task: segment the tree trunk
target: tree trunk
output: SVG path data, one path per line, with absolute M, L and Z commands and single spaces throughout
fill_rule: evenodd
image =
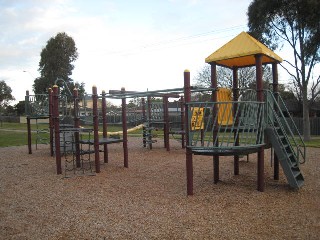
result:
M 310 141 L 311 139 L 310 126 L 309 109 L 309 104 L 307 96 L 307 91 L 306 86 L 303 86 L 303 88 L 304 88 L 302 93 L 303 95 L 303 129 L 303 133 L 304 141 Z

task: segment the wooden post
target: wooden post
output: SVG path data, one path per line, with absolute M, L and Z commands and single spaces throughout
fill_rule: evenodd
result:
M 78 91 L 75 87 L 73 91 L 74 109 L 74 128 L 77 129 L 81 128 L 80 127 L 79 110 L 79 103 L 78 105 L 79 100 Z M 74 134 L 75 142 L 75 146 L 76 162 L 76 166 L 79 167 L 81 166 L 80 157 L 80 145 L 79 141 L 80 141 L 79 131 L 77 130 L 76 130 Z
M 152 127 L 151 123 L 152 119 L 151 112 L 152 114 L 151 109 L 151 97 L 149 96 L 147 96 L 147 119 L 148 123 L 147 126 L 148 124 L 147 135 L 148 135 L 147 140 L 148 138 L 148 143 L 149 149 L 152 149 L 152 134 L 151 125 Z
M 238 78 L 238 69 L 239 68 L 235 67 L 233 69 L 233 101 L 236 102 L 237 102 L 239 97 Z M 239 155 L 234 155 L 234 175 L 239 175 Z M 233 113 L 235 124 L 235 126 L 238 126 L 238 120 L 239 122 L 238 116 L 235 118 L 238 106 L 238 104 L 234 104 Z M 239 146 L 239 135 L 236 133 L 234 133 L 235 143 L 236 146 Z
M 56 166 L 57 174 L 62 174 L 61 158 L 60 145 L 60 132 L 59 113 L 59 89 L 57 85 L 54 85 L 53 88 L 53 116 L 54 122 L 55 142 L 55 148 L 56 162 Z
M 189 128 L 190 128 L 188 119 L 189 117 L 189 108 L 187 105 L 191 100 L 190 72 L 189 70 L 185 70 L 184 73 L 184 96 L 186 105 L 185 106 L 185 119 L 186 139 L 187 146 L 186 149 L 186 163 L 187 183 L 187 195 L 193 195 L 193 158 L 192 151 L 190 147 L 188 147 L 189 143 Z
M 143 98 L 141 99 L 142 103 L 142 111 L 143 117 L 142 115 L 143 120 L 142 118 L 143 126 L 143 147 L 146 147 L 146 129 L 145 125 L 146 119 L 146 111 L 145 102 L 145 98 Z
M 27 129 L 28 135 L 27 139 L 28 143 L 28 153 L 31 154 L 32 154 L 32 144 L 31 131 L 31 127 L 30 114 L 29 116 L 30 112 L 29 113 L 30 109 L 30 105 L 29 100 L 30 102 L 29 96 L 29 92 L 27 89 L 25 99 L 25 107 L 27 115 L 26 117 L 27 119 Z
M 122 119 L 123 137 L 123 143 L 124 161 L 124 167 L 128 168 L 128 145 L 127 130 L 127 123 L 126 106 L 126 98 L 124 95 L 122 98 Z M 125 87 L 121 88 L 121 93 L 124 94 L 125 94 Z
M 106 93 L 103 89 L 102 94 L 102 111 L 103 129 L 103 138 L 107 138 L 107 118 L 106 113 L 107 115 L 106 97 Z M 107 143 L 104 143 L 103 148 L 104 146 L 104 163 L 108 163 L 108 147 Z
M 48 89 L 49 99 L 49 129 L 50 137 L 49 135 L 50 141 L 50 155 L 53 156 L 54 154 L 53 144 L 54 136 L 54 127 L 53 110 L 53 96 L 52 88 L 50 88 Z
M 273 63 L 272 65 L 273 83 L 273 91 L 276 101 L 278 102 L 279 91 L 278 86 L 278 74 L 277 65 L 279 63 Z M 279 161 L 278 156 L 277 156 L 274 151 L 274 180 L 279 180 Z
M 212 102 L 217 102 L 217 90 L 216 92 L 217 86 L 217 78 L 216 63 L 214 62 L 209 64 L 211 65 L 211 87 L 215 89 L 213 90 L 212 95 Z M 219 156 L 217 155 L 215 156 L 213 156 L 214 168 L 214 182 L 215 184 L 218 183 L 219 179 Z M 218 129 L 218 127 L 216 123 L 213 127 L 213 139 L 214 139 L 218 138 L 218 133 L 217 135 Z M 214 120 L 216 116 L 218 113 L 218 108 L 217 104 L 214 104 L 213 111 L 213 122 L 215 122 Z M 219 142 L 218 139 L 217 139 L 216 144 L 218 147 Z
M 94 136 L 94 145 L 95 159 L 95 163 L 96 173 L 100 173 L 100 164 L 99 147 L 99 133 L 98 135 L 99 127 L 98 110 L 97 101 L 98 103 L 97 87 L 93 85 L 92 90 L 93 109 L 93 118 Z
M 258 55 L 255 55 L 256 66 L 256 70 L 257 92 L 257 100 L 258 102 L 262 102 L 264 101 L 263 90 L 262 70 L 262 55 L 260 54 L 256 54 Z M 258 191 L 263 192 L 264 190 L 265 179 L 264 178 L 264 148 L 263 146 L 259 148 L 258 153 L 258 159 L 257 182 L 257 187 Z
M 170 151 L 169 134 L 169 121 L 168 104 L 168 96 L 164 96 L 163 99 L 163 106 L 164 122 L 164 138 L 165 146 L 167 151 Z
M 180 98 L 180 102 L 181 118 L 181 134 L 182 148 L 185 148 L 185 111 L 184 102 L 184 98 L 182 95 Z

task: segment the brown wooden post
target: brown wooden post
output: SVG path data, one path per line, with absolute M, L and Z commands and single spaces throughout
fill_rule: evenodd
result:
M 103 130 L 103 138 L 107 138 L 107 114 L 106 97 L 106 93 L 103 89 L 102 94 L 102 112 Z M 103 148 L 104 146 L 104 163 L 108 163 L 108 147 L 107 143 L 104 143 Z
M 50 141 L 50 155 L 53 156 L 54 154 L 53 144 L 54 136 L 54 126 L 53 111 L 53 96 L 52 88 L 50 88 L 48 89 L 49 99 L 49 131 L 50 137 L 49 135 Z
M 233 67 L 233 101 L 236 102 L 237 102 L 239 97 L 238 78 L 238 69 L 237 67 Z M 234 155 L 234 175 L 239 175 L 239 155 Z M 235 133 L 234 132 L 235 141 L 235 145 L 238 146 L 239 146 L 239 135 Z M 233 116 L 235 117 L 236 115 L 238 104 L 234 104 L 233 109 Z M 234 117 L 235 125 L 236 126 L 238 126 L 238 117 L 235 119 Z
M 190 128 L 188 119 L 189 117 L 189 108 L 187 105 L 191 100 L 191 96 L 190 75 L 190 71 L 185 69 L 184 74 L 184 96 L 186 105 L 185 106 L 185 119 L 186 139 L 187 146 L 186 149 L 186 163 L 187 183 L 187 195 L 193 195 L 193 158 L 192 151 L 189 145 L 189 128 Z
M 168 96 L 164 96 L 163 99 L 164 104 L 163 105 L 164 121 L 164 138 L 165 146 L 167 151 L 170 151 L 169 134 L 169 120 L 168 103 Z
M 75 87 L 73 91 L 74 109 L 74 127 L 75 129 L 79 129 L 80 128 L 79 109 L 79 98 L 78 91 Z M 81 166 L 80 157 L 80 145 L 79 141 L 80 141 L 79 131 L 78 130 L 74 132 L 75 144 L 76 164 L 76 166 L 79 167 Z
M 61 158 L 60 143 L 60 131 L 59 112 L 59 89 L 57 85 L 54 85 L 53 88 L 53 116 L 54 122 L 55 142 L 55 150 L 56 162 L 56 166 L 57 174 L 62 174 Z
M 95 163 L 96 173 L 100 173 L 100 164 L 99 147 L 99 132 L 98 134 L 99 128 L 98 107 L 97 105 L 98 103 L 97 86 L 93 86 L 92 89 L 93 110 L 93 119 L 94 137 L 94 145 L 95 159 Z
M 256 56 L 255 54 L 256 67 L 257 95 L 257 100 L 258 102 L 262 102 L 264 101 L 263 90 L 262 70 L 262 56 L 261 54 L 257 54 Z M 265 179 L 264 178 L 264 148 L 263 146 L 259 148 L 258 153 L 258 159 L 257 186 L 258 191 L 259 191 L 263 192 L 264 190 Z
M 162 124 L 163 126 L 163 134 L 164 148 L 167 148 L 167 143 L 166 136 L 167 138 L 166 131 L 166 115 L 165 102 L 165 98 L 163 95 L 162 100 L 162 106 L 163 116 L 163 120 L 162 118 L 163 122 Z
M 211 87 L 214 88 L 211 99 L 213 100 L 211 101 L 217 103 L 217 90 L 216 92 L 217 86 L 217 77 L 216 64 L 217 63 L 213 62 L 211 64 L 210 62 L 211 68 Z M 219 157 L 220 156 L 217 155 L 213 156 L 214 168 L 214 183 L 218 183 L 219 179 Z M 218 129 L 218 127 L 216 123 L 212 130 L 213 132 L 213 139 L 214 139 L 218 138 L 218 133 L 217 135 Z M 217 104 L 214 104 L 213 113 L 213 123 L 215 118 L 215 117 L 218 113 L 218 108 Z M 216 143 L 218 147 L 218 143 L 219 145 L 218 139 L 217 139 Z
M 128 145 L 127 128 L 127 123 L 126 106 L 126 98 L 124 95 L 122 98 L 122 119 L 123 137 L 123 143 L 124 161 L 124 167 L 128 168 Z M 121 88 L 121 93 L 124 94 L 125 94 L 125 87 Z
M 148 131 L 148 138 L 147 136 L 148 141 L 149 149 L 152 149 L 152 132 L 151 128 L 152 124 L 151 125 L 152 120 L 151 111 L 151 96 L 147 96 L 147 111 L 148 115 L 147 113 L 148 128 L 147 133 Z
M 29 154 L 32 154 L 32 145 L 31 130 L 31 123 L 30 118 L 31 117 L 27 116 L 27 123 L 28 139 L 28 148 Z
M 27 129 L 28 135 L 27 139 L 28 143 L 28 153 L 31 154 L 32 154 L 32 144 L 31 129 L 30 112 L 30 105 L 29 100 L 30 102 L 29 96 L 29 92 L 27 89 L 25 99 L 25 107 L 27 115 L 26 117 L 27 121 Z
M 185 113 L 184 102 L 184 98 L 182 95 L 180 98 L 180 102 L 181 118 L 181 134 L 182 148 L 185 148 Z
M 273 83 L 273 91 L 276 101 L 278 102 L 279 91 L 278 86 L 278 71 L 277 69 L 278 63 L 273 63 L 272 65 Z M 279 180 L 279 161 L 278 157 L 274 152 L 274 180 Z
M 143 147 L 146 147 L 146 129 L 145 125 L 146 119 L 146 111 L 145 102 L 145 98 L 143 98 L 141 99 L 142 103 L 142 116 L 143 120 L 142 118 L 143 124 Z

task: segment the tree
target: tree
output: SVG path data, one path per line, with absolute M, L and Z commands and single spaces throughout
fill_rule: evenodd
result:
M 12 95 L 12 90 L 10 86 L 8 86 L 4 80 L 1 80 L 0 83 L 0 112 L 1 112 L 7 108 L 10 101 L 15 100 L 15 99 Z
M 239 82 L 240 94 L 246 89 L 251 88 L 255 88 L 256 78 L 255 67 L 248 67 L 244 68 L 238 68 L 238 78 Z M 231 69 L 223 67 L 217 66 L 217 81 L 218 87 L 230 88 L 231 89 L 233 85 L 233 74 Z M 210 65 L 206 64 L 197 74 L 194 79 L 195 85 L 202 87 L 211 87 L 211 69 Z M 263 76 L 265 88 L 268 88 L 272 78 L 272 73 L 270 68 L 264 65 L 263 70 Z
M 4 113 L 4 115 L 8 116 L 12 116 L 16 114 L 14 107 L 10 105 L 9 105 L 5 108 Z
M 25 101 L 19 101 L 15 106 L 14 104 L 14 108 L 17 114 L 20 116 L 25 114 Z
M 285 43 L 290 46 L 293 54 L 293 61 L 286 60 L 281 65 L 293 79 L 293 85 L 298 99 L 302 99 L 303 107 L 303 130 L 304 140 L 310 140 L 310 127 L 309 112 L 310 106 L 320 94 L 320 75 L 315 73 L 314 68 L 320 61 L 320 1 L 316 0 L 254 0 L 250 5 L 248 9 L 248 24 L 251 35 L 263 42 L 272 49 L 282 48 Z
M 69 76 L 71 75 L 74 68 L 73 62 L 78 58 L 78 54 L 76 46 L 74 40 L 69 36 L 63 32 L 58 34 L 54 37 L 49 39 L 45 48 L 42 49 L 40 56 L 41 58 L 39 63 L 39 67 L 40 77 L 34 80 L 33 89 L 35 94 L 47 93 L 47 89 L 55 84 L 56 79 L 62 79 L 67 84 L 68 88 L 72 90 L 74 86 L 73 81 Z M 58 86 L 62 86 L 62 82 L 59 82 Z M 80 87 L 84 85 L 83 82 Z

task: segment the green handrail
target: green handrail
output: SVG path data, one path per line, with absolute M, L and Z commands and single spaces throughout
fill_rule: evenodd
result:
M 283 110 L 289 113 L 289 112 L 283 100 L 279 94 L 276 98 L 272 92 L 268 90 L 265 90 L 266 94 L 267 101 L 266 101 L 268 105 L 267 107 L 267 111 L 269 118 L 270 121 L 268 123 L 275 127 L 273 119 L 271 119 L 271 116 L 276 118 L 277 122 L 288 139 L 289 139 L 291 147 L 293 147 L 297 150 L 293 151 L 294 152 L 297 158 L 301 164 L 305 163 L 306 159 L 306 147 L 301 135 L 299 131 L 290 114 L 287 115 L 290 117 L 285 117 L 283 113 Z M 287 120 L 288 119 L 289 119 L 291 123 L 290 126 Z M 297 134 L 296 136 L 293 133 L 293 129 Z M 299 142 L 295 140 L 297 135 Z M 270 109 L 272 114 L 269 114 Z M 280 120 L 282 119 L 283 121 Z

